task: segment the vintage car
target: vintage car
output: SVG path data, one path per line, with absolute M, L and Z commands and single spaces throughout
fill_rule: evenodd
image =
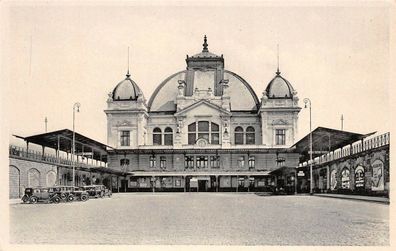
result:
M 53 187 L 52 187 L 57 193 L 62 200 L 62 201 L 67 202 L 71 202 L 75 200 L 74 189 L 74 187 L 72 186 L 55 186 Z
M 102 198 L 106 196 L 111 197 L 112 193 L 112 192 L 103 185 L 91 185 L 82 187 L 88 193 L 90 197 L 98 198 Z
M 77 200 L 83 201 L 87 201 L 89 198 L 89 196 L 88 192 L 83 189 L 84 188 L 79 187 L 75 187 L 73 192 L 74 196 Z
M 35 188 L 27 188 L 26 187 L 24 196 L 22 198 L 23 203 L 30 203 L 34 204 L 38 202 L 55 203 L 59 203 L 61 200 L 60 196 L 58 195 L 57 191 L 50 187 L 48 188 L 37 187 Z

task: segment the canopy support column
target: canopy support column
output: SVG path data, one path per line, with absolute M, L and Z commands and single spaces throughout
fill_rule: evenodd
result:
M 57 139 L 57 148 L 56 155 L 58 162 L 59 164 L 60 162 L 59 150 L 60 148 L 60 138 L 58 134 Z
M 219 181 L 219 177 L 220 176 L 216 175 L 216 192 L 219 192 L 219 184 L 220 186 Z
M 183 176 L 184 180 L 184 192 L 186 192 L 186 176 Z
M 239 175 L 236 176 L 236 182 L 237 180 L 236 185 L 236 191 L 238 194 L 239 182 Z M 232 182 L 231 181 L 231 183 L 232 183 Z
M 250 176 L 247 176 L 248 184 L 248 192 L 250 192 Z

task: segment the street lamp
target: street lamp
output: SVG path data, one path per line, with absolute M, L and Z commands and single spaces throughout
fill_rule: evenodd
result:
M 73 128 L 72 151 L 72 173 L 73 177 L 72 180 L 73 188 L 75 185 L 75 164 L 74 160 L 75 152 L 75 116 L 76 108 L 78 113 L 79 111 L 80 106 L 81 106 L 79 102 L 75 102 L 73 106 Z
M 306 107 L 307 109 L 307 104 L 309 104 L 310 123 L 310 193 L 312 196 L 313 192 L 313 183 L 312 166 L 312 131 L 312 124 L 311 107 L 311 100 L 308 98 L 304 98 L 305 109 Z

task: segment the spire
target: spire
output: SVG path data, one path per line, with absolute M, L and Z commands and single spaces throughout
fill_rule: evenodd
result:
M 202 52 L 208 52 L 208 50 L 207 37 L 205 34 L 204 39 L 203 49 Z
M 277 44 L 277 69 L 276 74 L 279 75 L 280 75 L 281 71 L 280 73 L 279 66 L 279 44 Z
M 128 79 L 131 75 L 130 74 L 130 70 L 129 72 L 130 66 L 129 62 L 130 58 L 129 47 L 128 45 L 128 67 L 126 76 Z

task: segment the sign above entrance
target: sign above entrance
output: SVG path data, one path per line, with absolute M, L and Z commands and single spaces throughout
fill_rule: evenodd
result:
M 306 175 L 305 174 L 303 171 L 299 171 L 297 174 L 297 176 L 301 177 Z

